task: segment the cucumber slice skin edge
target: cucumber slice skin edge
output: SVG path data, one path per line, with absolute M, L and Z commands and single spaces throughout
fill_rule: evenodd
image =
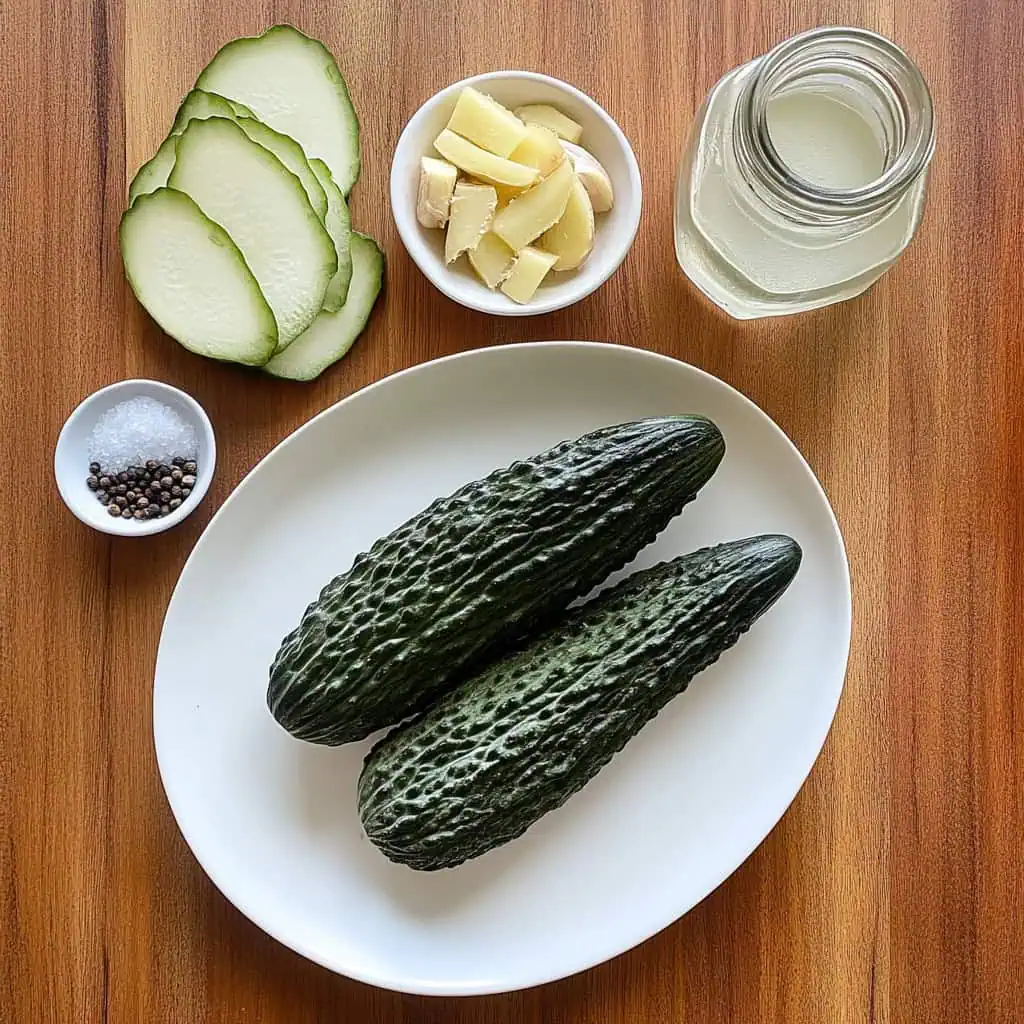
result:
M 321 157 L 330 168 L 336 182 L 346 198 L 358 179 L 361 167 L 360 125 L 347 84 L 331 51 L 322 43 L 288 24 L 279 24 L 269 28 L 260 35 L 233 39 L 220 48 L 195 80 L 197 87 L 220 94 L 230 101 L 244 103 L 255 117 L 298 142 L 309 157 Z M 342 131 L 347 140 L 344 157 L 335 152 L 335 160 L 328 159 L 320 146 L 312 145 L 309 137 L 301 138 L 276 116 L 273 105 L 250 95 L 236 96 L 225 80 L 224 64 L 239 59 L 255 48 L 274 45 L 279 42 L 291 41 L 308 49 L 321 63 L 320 72 L 328 78 L 334 88 L 343 125 Z
M 345 356 L 366 327 L 383 287 L 385 270 L 384 254 L 375 240 L 359 232 L 352 232 L 353 272 L 348 301 L 337 313 L 323 312 L 305 333 L 295 340 L 289 348 L 274 356 L 263 368 L 266 373 L 283 379 L 304 382 L 314 379 Z M 306 352 L 307 348 L 316 348 L 315 352 Z M 338 333 L 332 337 L 327 332 Z
M 220 361 L 255 367 L 262 366 L 270 359 L 277 347 L 277 328 L 274 316 L 238 248 L 223 229 L 207 217 L 188 195 L 163 187 L 143 195 L 123 213 L 119 227 L 119 243 L 127 281 L 139 302 L 160 328 L 188 351 Z M 179 311 L 151 308 L 160 305 L 156 290 L 173 289 L 162 266 L 154 274 L 155 283 L 146 282 L 146 263 L 167 253 L 166 238 L 154 243 L 155 230 L 146 231 L 146 217 L 176 218 L 184 230 L 191 229 L 201 242 L 213 245 L 207 251 L 215 262 L 229 268 L 238 292 L 245 292 L 241 299 L 252 306 L 246 311 L 253 321 L 253 332 L 247 339 L 211 342 L 201 325 L 194 330 L 183 324 Z M 207 270 L 198 270 L 204 263 L 203 254 L 197 251 L 187 262 L 184 272 L 197 271 L 203 286 L 212 287 L 217 279 L 206 259 Z M 193 311 L 203 303 L 186 300 L 178 303 L 179 307 Z M 228 289 L 220 284 L 216 298 L 218 302 Z M 136 237 L 139 230 L 145 231 L 145 239 Z
M 154 155 L 137 170 L 130 183 L 128 191 L 128 202 L 129 206 L 141 195 L 150 193 L 156 189 L 165 186 L 175 160 L 176 137 L 172 135 L 163 140 Z
M 190 120 L 217 116 L 233 119 L 238 117 L 233 106 L 223 96 L 193 87 L 185 96 L 177 108 L 170 132 L 172 136 L 180 135 L 185 129 Z
M 209 218 L 219 224 L 234 240 L 277 318 L 279 351 L 310 326 L 320 310 L 326 289 L 338 266 L 334 244 L 310 204 L 300 180 L 269 151 L 251 140 L 233 120 L 214 117 L 190 122 L 178 142 L 177 157 L 168 185 L 189 195 Z M 252 218 L 252 202 L 262 215 Z
M 302 183 L 311 205 L 322 220 L 326 219 L 328 203 L 327 196 L 319 175 L 314 172 L 301 146 L 289 137 L 273 130 L 259 121 L 243 105 L 231 102 L 218 94 L 194 87 L 183 99 L 176 112 L 171 131 L 153 158 L 138 171 L 129 188 L 129 205 L 139 195 L 167 184 L 174 165 L 176 141 L 191 121 L 220 117 L 234 121 L 250 139 L 273 153 Z
M 326 220 L 328 204 L 326 192 L 298 143 L 266 126 L 256 118 L 249 116 L 239 116 L 235 122 L 252 141 L 273 153 L 294 174 L 298 177 L 316 214 L 322 221 Z
M 324 223 L 335 244 L 338 258 L 338 269 L 328 285 L 323 301 L 323 309 L 329 312 L 338 312 L 346 302 L 353 270 L 350 242 L 352 232 L 350 212 L 344 195 L 335 183 L 325 163 L 318 158 L 312 158 L 309 165 L 324 189 L 327 198 L 328 212 Z

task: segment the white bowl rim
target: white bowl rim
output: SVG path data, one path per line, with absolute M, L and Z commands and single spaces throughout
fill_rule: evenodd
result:
M 107 385 L 91 393 L 78 404 L 66 419 L 58 435 L 53 456 L 55 482 L 63 502 L 79 521 L 100 532 L 115 536 L 132 537 L 150 536 L 171 529 L 190 515 L 203 499 L 212 479 L 216 462 L 216 446 L 214 430 L 207 414 L 199 402 L 188 393 L 167 383 L 146 378 L 128 378 Z M 135 389 L 154 395 L 173 395 L 189 409 L 202 437 L 206 452 L 198 473 L 195 487 L 180 507 L 162 518 L 143 521 L 118 519 L 108 516 L 106 520 L 93 521 L 80 512 L 80 503 L 72 492 L 59 468 L 58 457 L 62 447 L 67 444 L 73 425 L 93 407 L 102 403 L 118 392 Z
M 638 162 L 629 140 L 612 116 L 593 98 L 565 81 L 542 73 L 511 69 L 488 72 L 468 77 L 453 83 L 431 96 L 421 104 L 406 124 L 395 147 L 390 174 L 390 194 L 393 218 L 406 251 L 426 278 L 449 299 L 479 312 L 508 317 L 540 315 L 570 306 L 592 294 L 614 274 L 626 257 L 637 234 L 642 210 L 642 186 Z M 422 259 L 413 240 L 413 221 L 403 212 L 408 205 L 408 181 L 398 181 L 397 166 L 399 155 L 410 141 L 421 120 L 462 88 L 490 81 L 518 79 L 543 83 L 568 94 L 589 109 L 603 122 L 624 155 L 626 166 L 630 215 L 617 246 L 612 249 L 605 268 L 591 284 L 574 289 L 570 287 L 548 298 L 521 305 L 514 304 L 500 293 L 491 296 L 491 301 L 475 301 L 452 286 L 452 282 L 433 265 Z

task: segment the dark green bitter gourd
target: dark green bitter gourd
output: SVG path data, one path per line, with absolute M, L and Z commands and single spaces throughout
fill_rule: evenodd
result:
M 601 429 L 480 479 L 439 500 L 358 556 L 350 569 L 329 583 L 282 643 L 270 672 L 268 705 L 277 722 L 298 738 L 331 745 L 361 739 L 427 706 L 483 657 L 550 619 L 627 563 L 660 533 L 712 476 L 726 449 L 721 433 L 711 421 L 698 415 L 647 419 Z
M 358 784 L 358 810 L 368 838 L 391 860 L 423 871 L 452 867 L 512 840 L 579 790 L 701 670 L 715 661 L 782 595 L 798 570 L 802 555 L 797 542 L 785 536 L 761 536 L 704 549 L 633 575 L 580 608 L 569 611 L 559 623 L 469 678 L 417 719 L 393 731 L 373 748 L 366 760 Z

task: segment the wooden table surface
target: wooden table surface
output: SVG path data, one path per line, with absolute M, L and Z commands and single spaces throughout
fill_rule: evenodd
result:
M 1023 1020 L 1024 646 L 1024 475 L 1024 180 L 1024 23 L 1015 0 L 716 0 L 705 2 L 386 0 L 204 0 L 11 0 L 2 10 L 0 425 L 5 481 L 0 488 L 0 840 L 0 1021 L 20 1024 L 110 1022 L 351 1022 L 355 1024 L 662 1024 L 690 1022 L 1007 1022 Z M 458 350 L 531 338 L 606 339 L 669 353 L 719 375 L 758 402 L 795 439 L 828 490 L 844 531 L 854 572 L 855 629 L 846 691 L 824 752 L 790 811 L 746 864 L 685 918 L 630 953 L 584 974 L 531 992 L 462 1001 L 403 997 L 333 976 L 276 944 L 229 906 L 202 873 L 175 827 L 158 779 L 151 738 L 151 680 L 162 615 L 182 563 L 214 509 L 268 449 L 314 413 L 386 373 Z M 354 222 L 384 242 L 389 284 L 368 331 L 344 363 L 309 387 L 266 380 L 189 356 L 148 322 L 126 287 L 115 236 L 128 178 L 156 146 L 197 71 L 224 41 L 286 19 L 324 40 L 339 58 L 363 122 L 364 172 L 354 194 Z M 865 24 L 909 47 L 934 88 L 940 134 L 926 217 L 916 243 L 868 296 L 819 313 L 743 326 L 719 318 L 695 296 L 673 262 L 671 196 L 678 149 L 701 97 L 726 70 L 814 23 Z M 632 139 L 644 178 L 645 210 L 638 240 L 615 279 L 574 309 L 538 319 L 492 320 L 461 309 L 437 294 L 406 257 L 391 220 L 386 185 L 397 133 L 422 100 L 458 77 L 504 66 L 546 71 L 571 81 L 601 102 Z M 59 503 L 49 464 L 61 421 L 94 388 L 133 375 L 160 378 L 193 392 L 211 413 L 221 454 L 211 495 L 184 527 L 142 543 L 108 539 L 83 528 Z

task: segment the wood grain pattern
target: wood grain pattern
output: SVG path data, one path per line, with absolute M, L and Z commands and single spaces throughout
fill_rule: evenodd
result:
M 186 0 L 14 0 L 0 7 L 2 238 L 0 265 L 0 435 L 5 473 L 0 502 L 0 1020 L 20 1024 L 116 1022 L 349 1022 L 365 1024 L 582 1024 L 1010 1022 L 1024 1020 L 1021 832 L 1024 827 L 1024 470 L 1024 292 L 1022 147 L 1024 143 L 1024 22 L 1011 0 L 884 0 L 563 2 Z M 248 469 L 276 442 L 319 409 L 388 372 L 459 349 L 536 338 L 601 338 L 669 353 L 712 371 L 753 397 L 795 440 L 829 490 L 847 539 L 855 582 L 855 641 L 845 695 L 826 749 L 789 813 L 745 865 L 689 915 L 636 950 L 585 974 L 530 992 L 464 1001 L 402 997 L 332 976 L 277 945 L 228 906 L 202 874 L 176 830 L 159 786 L 151 739 L 151 676 L 163 610 L 183 561 L 209 516 Z M 354 194 L 355 223 L 382 240 L 389 260 L 388 290 L 368 332 L 341 366 L 310 387 L 265 380 L 191 357 L 161 335 L 139 310 L 124 283 L 115 237 L 127 178 L 152 151 L 199 68 L 223 41 L 285 19 L 324 40 L 339 57 L 364 123 L 364 174 Z M 672 256 L 671 194 L 678 149 L 698 102 L 720 74 L 786 36 L 818 23 L 865 24 L 909 46 L 934 88 L 941 134 L 925 223 L 911 251 L 869 295 L 839 307 L 778 322 L 736 325 L 713 314 L 683 281 Z M 385 189 L 391 153 L 401 127 L 422 100 L 457 77 L 504 66 L 546 71 L 572 81 L 605 105 L 635 144 L 647 198 L 640 235 L 622 270 L 594 296 L 570 310 L 537 319 L 491 320 L 448 303 L 411 266 L 392 227 Z M 90 390 L 125 376 L 155 376 L 192 391 L 212 414 L 222 452 L 216 479 L 204 507 L 180 529 L 142 543 L 108 540 L 85 529 L 62 508 L 48 473 L 53 444 L 64 417 Z

